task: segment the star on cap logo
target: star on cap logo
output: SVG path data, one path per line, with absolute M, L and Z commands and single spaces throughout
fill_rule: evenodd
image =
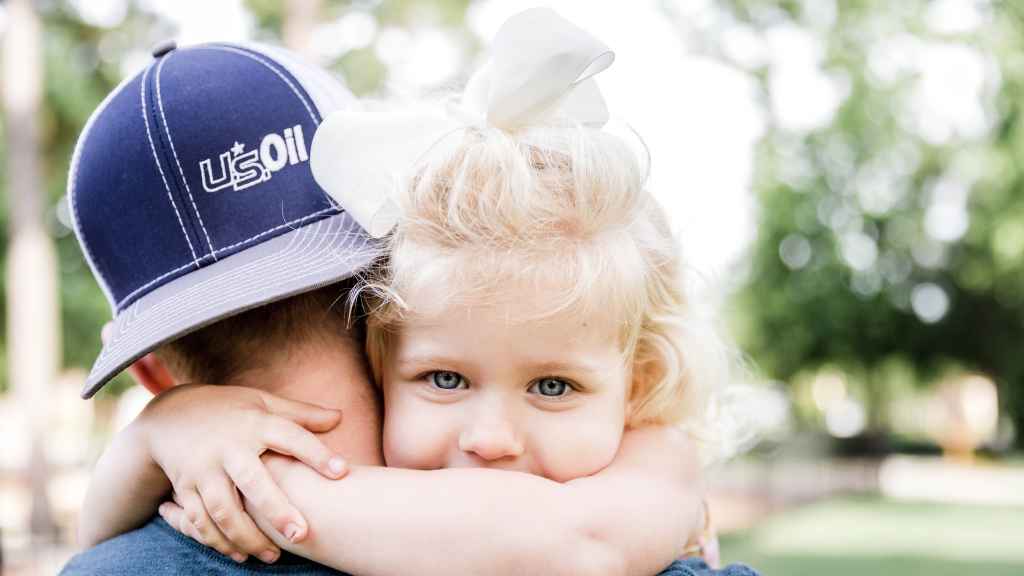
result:
M 307 147 L 301 124 L 283 130 L 282 134 L 270 133 L 263 137 L 258 148 L 245 152 L 246 145 L 237 141 L 226 151 L 219 155 L 219 172 L 214 173 L 212 159 L 205 159 L 199 162 L 202 184 L 205 191 L 213 193 L 229 188 L 238 191 L 246 189 L 271 179 L 272 175 L 288 166 L 308 161 Z

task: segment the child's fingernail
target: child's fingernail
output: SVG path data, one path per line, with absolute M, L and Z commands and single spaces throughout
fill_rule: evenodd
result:
M 259 558 L 265 563 L 269 564 L 275 562 L 278 558 L 278 554 L 271 550 L 267 550 L 259 554 Z
M 337 475 L 342 474 L 345 470 L 345 462 L 342 458 L 334 457 L 329 460 L 328 467 L 332 474 Z
M 293 523 L 289 523 L 285 529 L 284 534 L 287 539 L 292 542 L 296 542 L 298 541 L 301 530 L 298 525 Z
M 236 552 L 236 553 L 231 554 L 231 558 L 238 563 L 244 563 L 246 559 L 246 556 L 240 553 Z

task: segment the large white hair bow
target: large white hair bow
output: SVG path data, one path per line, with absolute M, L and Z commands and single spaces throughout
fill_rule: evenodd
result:
M 318 129 L 311 144 L 310 164 L 315 181 L 373 237 L 386 236 L 401 216 L 392 194 L 408 182 L 419 160 L 445 136 L 475 122 L 510 131 L 533 124 L 560 118 L 600 129 L 608 120 L 608 111 L 593 76 L 612 65 L 614 54 L 600 41 L 548 8 L 533 8 L 509 18 L 497 32 L 488 62 L 471 77 L 461 98 L 461 114 L 454 115 L 424 108 L 410 108 L 399 111 L 344 110 L 328 115 Z

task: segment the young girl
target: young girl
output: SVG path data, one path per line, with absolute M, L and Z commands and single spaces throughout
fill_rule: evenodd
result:
M 311 538 L 291 543 L 256 515 L 264 531 L 283 547 L 331 566 L 362 573 L 402 572 L 394 551 L 459 550 L 486 550 L 497 561 L 503 547 L 523 551 L 544 540 L 561 541 L 554 518 L 586 516 L 584 540 L 613 543 L 626 553 L 610 562 L 596 546 L 590 554 L 595 573 L 652 574 L 682 552 L 685 540 L 704 525 L 692 449 L 672 431 L 681 429 L 708 448 L 714 446 L 709 398 L 728 368 L 724 348 L 696 317 L 683 287 L 682 262 L 660 207 L 644 188 L 645 170 L 634 148 L 602 129 L 608 114 L 591 76 L 609 66 L 613 56 L 602 44 L 548 10 L 533 9 L 510 19 L 498 33 L 491 62 L 471 80 L 461 103 L 436 108 L 410 108 L 401 112 L 341 113 L 324 121 L 314 140 L 310 162 L 319 183 L 372 233 L 386 238 L 387 256 L 365 278 L 360 293 L 367 310 L 367 352 L 384 400 L 383 450 L 387 466 L 432 472 L 429 478 L 391 470 L 355 468 L 346 480 L 331 483 L 310 470 L 269 459 L 277 481 L 309 521 Z M 554 565 L 549 550 L 538 546 L 503 565 L 509 571 L 547 571 Z M 160 507 L 170 524 L 202 540 L 175 505 Z M 452 557 L 447 565 L 418 565 L 419 571 L 462 572 L 468 559 Z M 675 505 L 665 509 L 658 490 L 676 490 L 687 481 Z M 207 405 L 209 418 L 230 418 L 225 406 Z M 392 554 L 382 554 L 378 539 L 390 540 Z M 676 543 L 666 558 L 662 544 L 665 537 Z M 226 446 L 244 446 L 240 439 L 218 438 Z M 456 468 L 486 469 L 463 477 Z M 188 429 L 168 426 L 166 433 L 181 434 Z

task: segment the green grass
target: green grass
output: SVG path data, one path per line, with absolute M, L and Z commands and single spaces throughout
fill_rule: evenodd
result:
M 1024 573 L 1024 508 L 895 502 L 871 497 L 850 497 L 826 501 L 784 512 L 769 519 L 747 532 L 722 537 L 723 562 L 745 562 L 765 576 L 847 575 L 951 576 L 955 575 L 1020 576 Z

